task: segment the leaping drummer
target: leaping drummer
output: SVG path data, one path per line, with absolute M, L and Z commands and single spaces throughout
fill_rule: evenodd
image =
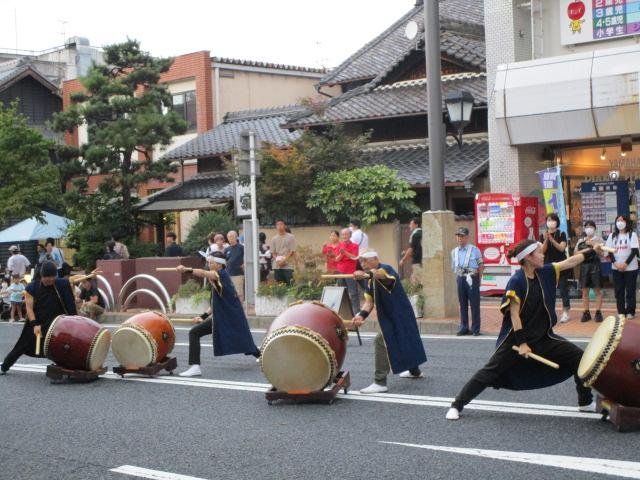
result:
M 400 282 L 399 275 L 390 265 L 380 263 L 377 251 L 368 251 L 359 256 L 364 271 L 355 271 L 354 278 L 367 280 L 364 306 L 353 318 L 353 325 L 357 327 L 362 325 L 375 306 L 378 320 L 381 330 L 375 338 L 375 367 L 374 382 L 359 392 L 364 394 L 383 393 L 388 391 L 387 376 L 390 370 L 404 378 L 423 378 L 423 374 L 419 368 L 427 359 L 411 304 Z
M 214 356 L 220 356 L 243 353 L 257 358 L 261 355 L 258 348 L 254 343 L 242 305 L 229 275 L 224 268 L 227 262 L 222 252 L 212 252 L 206 259 L 210 270 L 194 269 L 180 265 L 175 270 L 179 272 L 191 272 L 194 276 L 207 279 L 213 287 L 211 309 L 202 315 L 204 328 L 193 327 L 197 330 L 197 336 L 190 335 L 190 349 L 195 348 L 191 344 L 202 336 L 213 333 Z M 199 363 L 192 363 L 190 369 L 184 372 L 182 376 L 193 376 L 201 374 Z M 213 312 L 213 318 L 210 322 L 206 320 Z
M 584 250 L 561 262 L 545 264 L 541 244 L 532 240 L 522 240 L 506 255 L 510 258 L 516 257 L 521 267 L 508 281 L 505 294 L 500 308 L 504 316 L 495 352 L 484 367 L 474 374 L 458 394 L 446 415 L 447 420 L 458 420 L 463 408 L 489 386 L 517 390 L 537 389 L 556 384 L 574 376 L 578 398 L 579 411 L 595 411 L 591 389 L 585 386 L 577 374 L 583 351 L 577 346 L 554 333 L 553 328 L 557 322 L 555 310 L 555 290 L 561 271 L 571 269 L 585 261 L 589 261 L 602 252 L 604 248 L 598 243 L 591 248 Z M 557 363 L 555 370 L 525 357 L 536 354 Z

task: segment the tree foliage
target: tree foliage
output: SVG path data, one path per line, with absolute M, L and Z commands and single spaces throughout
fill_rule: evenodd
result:
M 61 206 L 61 195 L 58 169 L 51 161 L 49 152 L 53 147 L 53 143 L 45 138 L 39 131 L 28 126 L 26 118 L 18 113 L 16 102 L 6 107 L 0 101 L 0 222 L 6 222 L 10 217 L 24 219 L 34 216 L 42 220 L 42 209 L 46 207 L 55 209 Z
M 396 217 L 416 213 L 420 211 L 413 201 L 415 193 L 407 182 L 397 177 L 397 172 L 382 165 L 373 166 L 320 174 L 314 183 L 307 205 L 311 208 L 319 208 L 329 223 L 336 223 L 347 224 L 350 217 L 360 217 L 364 226 Z
M 97 259 L 101 259 L 105 253 L 105 243 L 114 234 L 121 233 L 112 229 L 122 223 L 122 199 L 101 194 L 96 195 L 76 195 L 74 201 L 68 204 L 68 215 L 76 221 L 67 231 L 67 242 L 69 246 L 77 250 L 73 263 L 87 270 L 93 269 Z
M 317 221 L 322 219 L 320 211 L 308 209 L 307 203 L 314 180 L 322 173 L 351 168 L 356 165 L 360 155 L 360 151 L 369 139 L 369 134 L 353 137 L 347 135 L 342 124 L 331 124 L 322 134 L 307 130 L 285 150 L 268 146 L 262 152 L 261 170 L 262 174 L 257 183 L 257 192 L 260 214 L 269 218 L 284 216 L 295 218 L 296 223 L 301 223 Z
M 257 196 L 259 212 L 262 217 L 277 217 L 286 215 L 295 218 L 297 223 L 302 223 L 313 220 L 306 205 L 307 197 L 313 183 L 311 168 L 307 159 L 302 151 L 294 145 L 288 149 L 280 149 L 273 147 L 267 147 L 262 151 L 261 170 L 262 174 L 257 183 Z
M 238 230 L 238 224 L 228 210 L 224 209 L 218 209 L 201 214 L 199 217 L 192 225 L 186 240 L 182 245 L 186 255 L 197 255 L 197 252 L 208 245 L 207 238 L 211 232 L 222 232 L 226 237 L 226 233 L 231 230 Z
M 76 178 L 74 191 L 69 194 L 78 230 L 76 240 L 80 249 L 91 249 L 80 257 L 92 258 L 97 233 L 82 235 L 81 231 L 103 232 L 108 235 L 100 238 L 101 243 L 108 239 L 111 232 L 118 231 L 122 236 L 135 235 L 138 225 L 134 201 L 139 186 L 151 180 L 171 181 L 169 174 L 176 171 L 176 166 L 168 162 L 152 159 L 153 146 L 168 146 L 173 136 L 186 132 L 186 122 L 168 108 L 172 105 L 172 97 L 166 86 L 159 83 L 161 74 L 168 71 L 173 61 L 169 58 L 155 58 L 141 50 L 138 41 L 129 39 L 125 42 L 104 47 L 104 65 L 93 64 L 86 77 L 79 79 L 85 91 L 72 95 L 73 105 L 65 111 L 56 115 L 52 122 L 52 128 L 59 132 L 70 131 L 83 124 L 87 125 L 88 141 L 77 149 L 67 148 L 59 152 L 67 175 L 77 174 L 78 165 L 82 166 L 82 175 Z M 100 174 L 99 189 L 90 195 L 101 197 L 94 200 L 83 198 L 89 191 L 89 178 Z M 104 212 L 99 207 L 108 208 Z

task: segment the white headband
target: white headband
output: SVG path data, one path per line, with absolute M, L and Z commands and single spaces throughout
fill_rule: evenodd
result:
M 370 258 L 376 258 L 378 257 L 378 253 L 374 251 L 370 251 L 364 253 L 359 256 L 361 258 L 369 259 Z
M 516 259 L 519 263 L 520 262 L 527 256 L 533 252 L 539 247 L 543 244 L 537 242 L 530 245 L 516 255 Z
M 227 264 L 226 260 L 223 258 L 216 256 L 211 255 L 207 256 L 207 261 L 213 261 L 220 264 L 225 265 Z

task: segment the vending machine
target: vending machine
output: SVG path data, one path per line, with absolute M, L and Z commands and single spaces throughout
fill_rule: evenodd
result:
M 475 202 L 475 211 L 477 240 L 477 246 L 481 252 L 485 267 L 480 288 L 482 294 L 500 294 L 504 293 L 507 281 L 519 266 L 517 261 L 507 259 L 506 254 L 509 248 L 523 239 L 538 240 L 538 217 L 539 201 L 537 197 L 525 197 L 517 193 L 481 193 L 476 195 Z

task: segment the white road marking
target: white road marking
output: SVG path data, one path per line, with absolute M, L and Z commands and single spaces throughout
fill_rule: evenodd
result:
M 425 445 L 395 442 L 379 441 L 381 443 L 453 453 L 476 456 L 486 458 L 554 467 L 592 473 L 596 473 L 635 479 L 640 479 L 640 463 L 636 462 L 608 459 L 542 454 L 524 452 L 493 450 Z
M 477 410 L 501 413 L 587 419 L 601 419 L 601 414 L 579 412 L 576 407 L 566 406 L 508 402 L 480 400 L 475 400 L 465 407 L 465 410 Z M 102 376 L 106 379 L 147 383 L 221 389 L 264 393 L 271 388 L 270 384 L 265 383 L 210 379 L 193 377 L 180 377 L 172 375 L 164 375 L 152 378 L 148 377 L 128 375 L 122 379 L 111 371 Z M 351 391 L 347 394 L 340 393 L 337 397 L 348 400 L 376 402 L 380 403 L 435 407 L 445 409 L 449 407 L 453 399 L 448 397 L 425 396 L 387 393 L 366 395 L 361 394 L 357 391 Z M 46 364 L 16 364 L 12 370 L 36 373 L 46 372 Z
M 111 472 L 119 473 L 153 480 L 208 480 L 200 477 L 190 476 L 167 472 L 157 470 L 153 470 L 129 465 L 124 465 L 116 468 L 110 469 Z

